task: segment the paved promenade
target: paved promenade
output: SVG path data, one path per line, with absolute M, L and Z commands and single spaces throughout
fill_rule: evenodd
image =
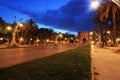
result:
M 118 48 L 114 48 L 106 47 L 102 48 L 99 46 L 92 45 L 91 47 L 91 51 L 93 64 L 94 78 L 93 80 L 120 80 L 120 49 Z
M 41 58 L 48 56 L 53 55 L 57 53 L 62 52 L 67 50 L 72 49 L 78 46 L 74 45 L 61 45 L 59 46 L 47 46 L 42 48 L 40 47 L 23 48 L 19 48 L 7 49 L 0 49 L 0 68 L 8 67 L 18 64 L 30 61 Z

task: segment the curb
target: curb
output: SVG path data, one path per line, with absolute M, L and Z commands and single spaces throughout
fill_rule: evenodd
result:
M 90 80 L 95 80 L 94 69 L 94 62 L 92 52 L 92 47 L 90 46 L 91 59 L 91 77 L 92 79 Z

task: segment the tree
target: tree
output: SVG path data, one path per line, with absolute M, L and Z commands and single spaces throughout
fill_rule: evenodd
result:
M 116 16 L 117 11 L 117 7 L 114 3 L 110 2 L 104 2 L 106 3 L 102 3 L 102 5 L 100 7 L 97 11 L 97 17 L 98 21 L 103 24 L 106 25 L 110 19 L 112 23 L 113 35 L 113 46 L 116 46 L 117 45 L 116 40 L 116 18 L 117 14 Z M 98 18 L 99 18 L 100 19 L 98 19 Z
M 0 18 L 0 31 L 4 32 L 3 31 L 4 27 L 5 29 L 6 23 L 2 18 L 1 16 Z
M 40 28 L 37 34 L 37 35 L 41 42 L 41 44 L 45 44 L 44 43 L 46 39 L 51 39 L 53 37 L 54 31 L 52 29 L 44 28 Z
M 24 37 L 26 41 L 26 43 L 29 43 L 30 45 L 30 39 L 33 38 L 34 38 L 35 33 L 38 31 L 38 27 L 37 23 L 32 20 L 34 19 L 28 19 L 26 22 L 24 28 L 25 26 L 25 28 L 21 35 L 24 36 Z

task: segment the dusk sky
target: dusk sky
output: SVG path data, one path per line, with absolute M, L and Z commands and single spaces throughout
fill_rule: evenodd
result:
M 34 20 L 38 23 L 40 29 L 42 27 L 47 28 L 51 28 L 55 30 L 53 31 L 61 32 L 76 33 L 82 31 L 88 31 L 94 28 L 94 11 L 95 10 L 91 9 L 90 4 L 92 0 L 0 0 L 0 17 L 4 18 L 2 19 L 9 23 L 13 23 L 14 19 L 14 16 L 16 16 L 16 19 L 17 23 L 20 19 L 24 19 L 21 21 L 26 21 L 26 19 L 32 18 Z

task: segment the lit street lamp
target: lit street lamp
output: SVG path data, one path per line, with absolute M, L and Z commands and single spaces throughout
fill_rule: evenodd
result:
M 110 34 L 110 31 L 107 31 L 107 34 Z
M 3 39 L 4 38 L 0 38 L 1 42 Z
M 98 38 L 98 44 L 101 44 L 101 35 L 96 32 L 97 31 L 93 31 L 89 33 L 92 39 L 92 35 L 94 35 L 95 34 Z M 92 41 L 92 43 L 93 43 L 93 42 Z
M 12 30 L 12 27 L 11 26 L 7 26 L 7 28 L 6 29 L 10 31 Z
M 62 38 L 63 36 L 63 34 L 59 33 L 56 37 L 56 44 L 58 42 L 58 38 Z
M 16 34 L 18 27 L 22 27 L 24 25 L 21 23 L 17 23 L 17 24 L 14 28 L 12 34 L 12 41 L 10 43 L 11 48 L 12 47 L 19 46 L 19 45 L 16 41 Z
M 91 6 L 94 10 L 95 9 L 99 7 L 99 2 L 97 0 L 93 0 L 91 4 Z
M 98 0 L 93 0 L 91 4 L 91 7 L 94 9 L 98 8 L 100 4 L 99 4 Z M 120 7 L 120 0 L 108 0 L 109 2 L 113 2 L 115 4 L 119 7 Z

